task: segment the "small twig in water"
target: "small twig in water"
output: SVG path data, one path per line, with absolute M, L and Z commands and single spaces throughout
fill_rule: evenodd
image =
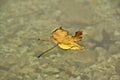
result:
M 46 40 L 38 38 L 39 41 L 42 41 L 51 42 L 51 40 Z

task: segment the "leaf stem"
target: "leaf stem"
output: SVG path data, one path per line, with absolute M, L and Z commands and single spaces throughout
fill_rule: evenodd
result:
M 57 46 L 59 45 L 56 45 L 54 46 L 40 54 L 40 55 L 36 57 L 39 58 L 46 53 L 53 49 Z

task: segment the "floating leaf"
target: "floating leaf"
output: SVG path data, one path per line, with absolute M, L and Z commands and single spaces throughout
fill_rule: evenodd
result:
M 52 42 L 56 43 L 56 45 L 45 51 L 36 57 L 39 58 L 43 55 L 49 51 L 53 49 L 58 45 L 60 48 L 64 49 L 68 49 L 75 50 L 84 49 L 84 47 L 79 45 L 80 44 L 75 43 L 81 40 L 82 38 L 82 31 L 78 31 L 74 33 L 76 34 L 73 36 L 72 36 L 67 33 L 69 32 L 63 29 L 62 28 L 61 26 L 60 28 L 59 28 L 54 31 L 53 31 L 52 35 L 51 40 L 45 40 L 38 38 L 38 40 L 43 41 L 54 41 Z
M 60 27 L 60 28 L 59 28 L 54 31 L 53 31 L 51 39 L 54 43 L 58 44 L 59 47 L 63 49 L 69 49 L 73 50 L 84 49 L 84 47 L 76 43 L 77 42 L 81 40 L 82 38 L 82 31 L 77 31 L 74 36 L 69 35 L 68 33 L 69 32 L 61 28 L 63 27 Z

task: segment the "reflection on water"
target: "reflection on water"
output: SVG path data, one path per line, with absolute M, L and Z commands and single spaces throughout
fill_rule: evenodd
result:
M 119 51 L 120 53 L 120 27 L 119 29 L 120 23 L 119 24 L 120 19 L 119 15 L 120 13 L 120 6 L 119 8 L 120 1 L 118 0 L 80 0 L 33 0 L 19 0 L 21 1 L 12 0 L 6 1 L 2 0 L 0 4 L 0 61 L 0 80 L 57 80 L 120 80 L 120 67 L 119 69 L 120 56 Z M 50 51 L 45 55 L 39 59 L 35 56 L 38 55 L 44 51 L 56 45 L 53 43 L 38 41 L 37 38 L 45 39 L 49 39 L 52 31 L 61 26 L 70 32 L 68 33 L 73 35 L 75 31 L 79 30 L 83 30 L 83 41 L 79 42 L 86 48 L 83 50 L 64 50 L 57 47 Z

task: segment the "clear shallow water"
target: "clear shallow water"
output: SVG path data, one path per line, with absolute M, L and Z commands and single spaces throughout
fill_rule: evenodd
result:
M 0 80 L 119 80 L 120 78 L 120 67 L 119 69 L 120 63 L 120 35 L 120 19 L 119 15 L 120 13 L 119 0 L 111 1 L 113 0 L 73 0 L 45 0 L 25 0 L 27 1 L 22 0 L 18 1 L 14 0 L 7 1 L 3 1 L 0 4 L 0 61 Z M 54 46 L 56 44 L 47 42 L 41 42 L 37 40 L 38 38 L 45 39 L 49 39 L 52 31 L 61 26 L 71 34 L 75 34 L 73 33 L 78 30 L 82 30 L 84 35 L 83 34 L 83 39 L 79 44 L 83 45 L 86 48 L 83 50 L 79 50 L 75 51 L 71 50 L 64 50 L 58 47 L 55 48 L 44 55 L 40 59 L 36 58 L 36 56 Z

